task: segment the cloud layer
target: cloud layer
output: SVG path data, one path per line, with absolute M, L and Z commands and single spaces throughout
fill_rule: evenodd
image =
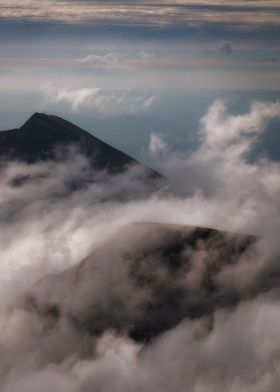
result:
M 108 1 L 104 2 L 94 1 L 60 1 L 48 0 L 38 5 L 32 0 L 26 0 L 22 1 L 14 0 L 8 3 L 4 0 L 0 1 L 1 19 L 17 19 L 41 21 L 54 21 L 72 23 L 93 21 L 102 23 L 140 25 L 157 25 L 162 26 L 168 24 L 182 25 L 185 23 L 191 24 L 212 23 L 226 23 L 226 22 L 243 24 L 249 21 L 251 25 L 260 24 L 276 24 L 280 21 L 277 12 L 279 9 L 279 5 L 277 1 L 269 0 L 260 2 L 251 0 L 249 5 L 241 1 L 235 2 L 231 1 L 226 3 L 214 0 L 210 0 L 203 3 L 191 0 L 183 0 L 170 3 L 170 1 L 150 2 L 144 0 L 138 1 Z M 260 12 L 265 9 L 267 12 Z

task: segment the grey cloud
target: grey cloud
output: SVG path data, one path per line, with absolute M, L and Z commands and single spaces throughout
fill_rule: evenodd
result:
M 260 60 L 261 62 L 266 63 L 278 63 L 280 60 L 280 59 L 276 57 L 271 57 L 273 58 L 267 58 Z
M 203 51 L 203 55 L 207 57 L 208 56 L 214 56 L 216 57 L 218 55 L 230 56 L 234 51 L 233 45 L 231 42 L 225 41 L 227 42 L 222 42 L 218 44 L 220 45 L 215 45 L 216 47 L 213 46 L 205 49 Z
M 228 56 L 232 54 L 234 50 L 233 49 L 232 44 L 229 42 L 226 42 L 222 43 L 219 49 L 219 53 Z

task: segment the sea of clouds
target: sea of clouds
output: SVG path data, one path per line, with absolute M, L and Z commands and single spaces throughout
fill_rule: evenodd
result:
M 280 378 L 279 362 L 280 356 L 279 299 L 280 164 L 262 155 L 253 161 L 248 158 L 255 144 L 266 130 L 270 121 L 280 116 L 280 102 L 253 102 L 248 114 L 229 115 L 225 102 L 216 100 L 201 120 L 200 147 L 189 155 L 169 153 L 167 144 L 157 135 L 151 135 L 151 154 L 166 154 L 160 168 L 166 177 L 161 187 L 153 188 L 143 180 L 144 173 L 137 167 L 128 168 L 122 173 L 95 172 L 85 157 L 73 149 L 61 159 L 33 164 L 2 160 L 0 168 L 0 255 L 0 383 L 2 392 L 23 392 L 156 391 L 195 392 L 278 391 Z M 164 246 L 169 240 L 150 225 L 135 230 L 135 222 L 142 222 L 210 227 L 229 232 L 255 236 L 255 243 L 234 263 L 227 263 L 228 254 L 216 255 L 208 240 L 201 241 L 198 249 L 188 255 L 192 265 L 180 275 L 168 275 L 162 254 L 156 253 L 145 277 L 152 273 L 158 287 L 177 284 L 188 289 L 194 297 L 206 302 L 202 285 L 203 277 L 217 256 L 223 265 L 212 279 L 222 296 L 236 293 L 238 300 L 205 312 L 197 317 L 186 316 L 152 339 L 145 341 L 134 339 L 118 323 L 125 319 L 129 323 L 140 317 L 143 303 L 151 302 L 151 293 L 135 283 L 129 273 L 135 259 L 156 243 Z M 64 315 L 70 310 L 74 315 L 93 314 L 93 324 L 106 319 L 97 333 L 90 333 Z M 26 294 L 34 291 L 42 304 L 54 297 L 57 307 L 49 318 L 39 308 L 25 305 Z M 72 275 L 78 263 L 85 259 L 77 290 Z M 88 185 L 74 189 L 70 185 L 84 176 Z M 171 306 L 166 316 L 172 319 L 173 311 Z

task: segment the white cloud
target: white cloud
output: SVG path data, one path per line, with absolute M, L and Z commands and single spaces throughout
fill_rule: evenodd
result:
M 167 145 L 165 140 L 164 139 L 163 135 L 157 132 L 152 132 L 150 136 L 149 149 L 150 154 L 154 156 L 155 156 L 163 152 L 167 149 Z
M 120 53 L 116 52 L 112 52 L 104 55 L 97 55 L 91 54 L 83 58 L 77 60 L 78 63 L 83 64 L 87 64 L 91 65 L 95 67 L 101 67 L 117 65 L 118 64 L 123 60 L 124 56 Z
M 255 102 L 252 104 L 250 112 L 242 115 L 228 115 L 225 102 L 217 100 L 210 108 L 205 116 L 201 119 L 202 128 L 201 132 L 205 145 L 212 146 L 216 149 L 219 148 L 224 148 L 236 142 L 239 142 L 242 137 L 246 137 L 246 140 L 249 140 L 249 136 L 254 136 L 264 132 L 269 121 L 276 117 L 280 117 L 280 102 L 269 103 Z
M 201 121 L 201 144 L 199 148 L 190 154 L 173 155 L 170 160 L 166 159 L 162 164 L 162 168 L 167 174 L 174 187 L 185 195 L 199 194 L 209 207 L 207 213 L 213 214 L 213 219 L 222 227 L 225 222 L 229 231 L 254 232 L 260 234 L 268 230 L 267 224 L 271 226 L 272 231 L 277 232 L 278 219 L 273 219 L 273 214 L 280 207 L 277 194 L 280 190 L 280 168 L 279 163 L 264 159 L 259 159 L 255 162 L 250 161 L 249 156 L 258 138 L 266 129 L 269 121 L 280 116 L 280 102 L 257 102 L 253 103 L 248 113 L 240 115 L 231 115 L 227 113 L 225 102 L 215 101 Z M 215 205 L 214 210 L 210 213 L 211 208 Z M 262 223 L 258 220 L 263 216 Z
M 138 53 L 138 57 L 145 60 L 150 60 L 155 58 L 155 55 L 153 53 L 145 51 L 139 51 Z
M 101 115 L 108 116 L 116 116 L 125 114 L 129 114 L 129 115 L 143 112 L 150 109 L 157 97 L 150 95 L 133 93 L 128 91 L 115 92 L 105 91 L 98 88 L 66 89 L 68 88 L 54 88 L 49 85 L 45 85 L 43 89 L 45 97 L 45 105 L 60 104 L 70 106 L 71 110 L 75 112 L 85 111 L 89 110 Z

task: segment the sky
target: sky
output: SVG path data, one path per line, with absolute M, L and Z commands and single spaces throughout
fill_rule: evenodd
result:
M 106 120 L 123 116 L 133 116 L 144 117 L 150 117 L 173 122 L 167 131 L 170 140 L 178 128 L 182 131 L 176 140 L 179 145 L 184 136 L 191 139 L 201 117 L 216 98 L 227 97 L 234 106 L 244 110 L 244 103 L 254 99 L 276 100 L 280 87 L 280 3 L 276 0 L 225 1 L 165 0 L 89 1 L 61 0 L 0 0 L 0 129 L 4 130 L 21 126 L 35 111 L 57 114 L 77 123 L 88 130 L 113 143 L 120 138 L 103 124 L 103 134 L 95 123 L 101 119 Z M 128 147 L 130 142 L 124 141 L 117 146 L 137 156 L 148 146 L 143 138 L 138 149 Z M 161 132 L 160 125 L 143 123 L 142 128 L 147 127 L 146 132 Z

